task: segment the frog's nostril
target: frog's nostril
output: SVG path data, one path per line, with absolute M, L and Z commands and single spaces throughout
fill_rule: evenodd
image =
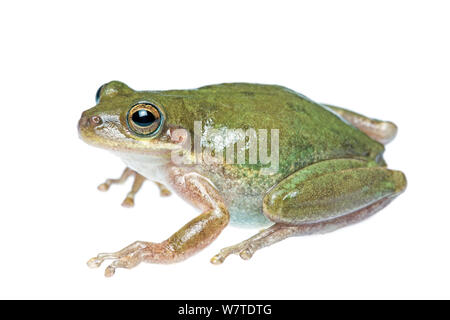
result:
M 102 122 L 102 121 L 101 117 L 97 116 L 92 116 L 89 120 L 89 121 L 92 126 L 96 126 L 101 124 Z
M 78 126 L 79 128 L 94 127 L 99 125 L 102 124 L 102 120 L 100 116 L 92 116 L 90 117 L 83 113 L 79 121 Z

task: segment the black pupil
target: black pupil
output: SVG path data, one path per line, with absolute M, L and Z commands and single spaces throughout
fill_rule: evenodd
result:
M 139 110 L 132 115 L 132 119 L 135 124 L 139 126 L 146 127 L 151 125 L 156 119 L 154 115 L 150 112 L 146 110 Z

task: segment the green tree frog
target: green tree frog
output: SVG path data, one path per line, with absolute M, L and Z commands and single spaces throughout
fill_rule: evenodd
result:
M 130 177 L 134 177 L 134 184 L 122 204 L 127 207 L 134 205 L 134 197 L 145 180 L 155 181 L 163 197 L 175 193 L 199 210 L 199 215 L 161 243 L 137 241 L 117 252 L 100 254 L 88 261 L 89 267 L 98 267 L 106 260 L 112 261 L 105 271 L 105 276 L 112 276 L 117 268 L 133 268 L 141 262 L 158 263 L 172 263 L 184 260 L 212 243 L 227 225 L 265 228 L 254 236 L 240 243 L 223 249 L 210 260 L 214 264 L 221 264 L 230 254 L 237 254 L 243 259 L 250 259 L 257 250 L 290 237 L 331 231 L 363 220 L 385 207 L 406 189 L 406 178 L 402 172 L 388 169 L 383 158 L 384 146 L 396 136 L 397 128 L 392 122 L 375 120 L 339 107 L 317 103 L 296 92 L 281 86 L 243 83 L 231 83 L 212 85 L 190 90 L 136 91 L 119 81 L 112 81 L 100 87 L 97 93 L 95 107 L 83 112 L 78 124 L 79 136 L 88 144 L 108 150 L 122 159 L 127 167 L 120 178 L 106 180 L 98 189 L 105 191 L 113 184 L 123 182 Z

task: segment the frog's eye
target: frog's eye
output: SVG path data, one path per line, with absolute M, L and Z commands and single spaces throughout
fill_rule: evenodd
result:
M 102 89 L 103 89 L 105 85 L 103 85 L 99 87 L 96 93 L 95 98 L 96 104 L 98 104 L 99 103 L 102 91 Z
M 143 136 L 150 137 L 155 135 L 159 130 L 161 126 L 163 120 L 163 116 L 159 109 L 154 105 L 150 103 L 146 102 L 140 102 L 132 107 L 129 111 L 127 117 L 128 126 L 132 131 L 138 135 Z

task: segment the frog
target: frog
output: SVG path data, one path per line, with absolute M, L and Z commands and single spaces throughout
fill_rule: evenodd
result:
M 406 189 L 407 181 L 404 172 L 389 169 L 383 157 L 385 146 L 395 138 L 398 128 L 393 122 L 375 119 L 334 105 L 318 103 L 295 91 L 279 85 L 247 83 L 227 83 L 204 86 L 197 89 L 138 91 L 119 81 L 110 81 L 97 89 L 95 106 L 83 112 L 78 123 L 79 137 L 89 145 L 107 150 L 122 159 L 127 168 L 118 179 L 108 179 L 98 187 L 103 192 L 133 176 L 134 182 L 122 205 L 129 207 L 134 206 L 135 196 L 146 180 L 156 182 L 162 196 L 176 194 L 196 209 L 199 214 L 166 239 L 159 242 L 137 241 L 116 252 L 98 254 L 87 262 L 89 267 L 98 269 L 105 260 L 110 262 L 105 271 L 105 276 L 110 277 L 120 268 L 131 269 L 142 262 L 165 264 L 180 262 L 194 255 L 212 243 L 228 225 L 261 229 L 254 236 L 237 244 L 224 248 L 211 258 L 211 264 L 220 265 L 229 255 L 237 255 L 247 261 L 259 250 L 291 237 L 330 232 L 363 221 L 384 208 Z

